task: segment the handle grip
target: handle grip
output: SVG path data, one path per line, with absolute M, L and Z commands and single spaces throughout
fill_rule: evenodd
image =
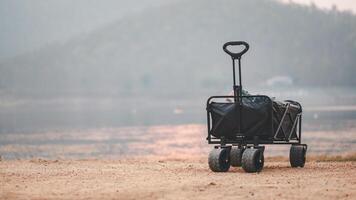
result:
M 247 42 L 241 41 L 232 41 L 225 43 L 223 46 L 223 50 L 228 54 L 234 59 L 240 59 L 242 55 L 246 53 L 247 52 L 249 48 L 249 44 Z M 236 53 L 232 52 L 226 48 L 229 46 L 240 46 L 240 45 L 244 46 L 244 49 L 240 52 Z

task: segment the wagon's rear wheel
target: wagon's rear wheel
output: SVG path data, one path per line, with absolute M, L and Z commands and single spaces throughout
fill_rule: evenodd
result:
M 251 173 L 255 172 L 259 172 L 263 169 L 264 163 L 264 158 L 263 151 L 259 149 L 255 149 L 249 148 L 245 150 L 244 151 L 242 157 L 242 168 L 247 172 Z
M 243 149 L 236 146 L 233 146 L 231 149 L 230 153 L 230 157 L 231 165 L 235 167 L 241 167 L 242 165 L 242 159 Z
M 229 170 L 230 166 L 230 149 L 226 148 L 215 148 L 210 152 L 208 160 L 209 166 L 210 169 L 215 172 L 226 172 Z
M 306 155 L 307 147 L 306 145 L 292 145 L 290 149 L 290 163 L 292 167 L 304 167 L 306 159 Z

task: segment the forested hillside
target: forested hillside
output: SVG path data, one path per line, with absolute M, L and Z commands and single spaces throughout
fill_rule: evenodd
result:
M 202 89 L 213 91 L 231 86 L 231 61 L 221 49 L 223 43 L 230 40 L 243 40 L 250 43 L 250 50 L 243 59 L 243 82 L 250 86 L 263 87 L 267 80 L 275 76 L 288 76 L 293 80 L 293 84 L 300 86 L 351 86 L 356 84 L 356 16 L 335 10 L 329 11 L 322 11 L 314 7 L 281 4 L 265 0 L 251 0 L 247 1 L 237 0 L 197 0 L 193 1 L 182 1 L 157 8 L 153 8 L 136 16 L 129 16 L 89 34 L 76 37 L 64 43 L 49 45 L 35 52 L 20 56 L 0 63 L 0 90 L 2 94 L 48 96 L 85 95 L 134 95 L 138 94 L 161 95 L 181 94 L 188 95 L 195 93 Z

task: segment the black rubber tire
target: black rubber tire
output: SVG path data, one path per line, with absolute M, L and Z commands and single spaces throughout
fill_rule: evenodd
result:
M 241 148 L 236 147 L 238 146 L 233 146 L 231 149 L 230 154 L 230 158 L 231 166 L 236 167 L 241 167 L 242 165 L 242 159 L 243 149 Z
M 208 162 L 209 164 L 209 168 L 214 172 L 226 172 L 229 170 L 230 166 L 230 149 L 226 148 L 214 148 L 209 154 Z
M 290 161 L 291 167 L 304 167 L 306 159 L 306 151 L 307 149 L 305 145 L 292 145 L 290 149 Z
M 247 172 L 250 173 L 259 172 L 263 169 L 264 163 L 264 158 L 263 151 L 256 149 L 249 148 L 245 150 L 244 151 L 242 157 L 242 167 L 246 173 Z

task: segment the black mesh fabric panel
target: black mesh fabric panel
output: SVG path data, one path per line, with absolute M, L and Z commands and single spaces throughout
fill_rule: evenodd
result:
M 219 138 L 224 137 L 231 140 L 237 136 L 244 136 L 248 139 L 252 139 L 254 136 L 258 136 L 262 139 L 272 139 L 276 131 L 286 108 L 286 104 L 272 101 L 268 96 L 247 96 L 242 98 L 242 105 L 226 102 L 222 103 L 214 102 L 210 103 L 209 108 L 211 113 L 212 125 L 211 134 L 215 137 Z M 282 124 L 282 127 L 284 131 L 289 133 L 293 126 L 293 122 L 296 118 L 297 114 L 301 112 L 301 108 L 295 107 L 290 107 L 289 114 Z M 281 139 L 285 140 L 284 133 L 280 129 L 278 136 Z M 297 131 L 293 131 L 292 138 L 293 138 Z M 241 133 L 239 131 L 241 127 Z M 241 119 L 241 125 L 240 122 L 240 117 Z

